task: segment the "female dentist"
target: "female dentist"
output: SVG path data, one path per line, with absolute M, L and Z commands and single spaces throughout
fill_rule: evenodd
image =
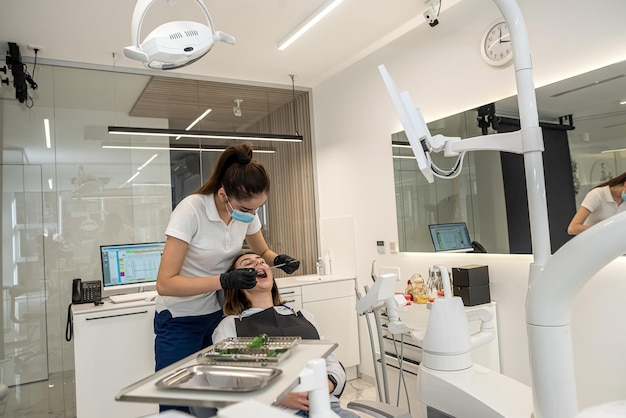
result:
M 270 181 L 264 166 L 252 158 L 252 148 L 250 144 L 227 147 L 222 153 L 210 178 L 199 190 L 183 199 L 172 212 L 165 234 L 166 240 L 157 278 L 156 314 L 154 322 L 156 371 L 211 345 L 213 331 L 222 318 L 222 309 L 216 293 L 221 289 L 248 289 L 256 286 L 256 271 L 252 269 L 239 269 L 227 272 L 229 266 L 240 251 L 245 240 L 252 251 L 261 255 L 268 264 L 276 265 L 286 263 L 281 269 L 289 274 L 299 269 L 299 261 L 284 254 L 278 255 L 269 249 L 262 234 L 260 221 L 255 211 L 266 202 L 270 186 Z M 161 411 L 174 408 L 161 405 Z
M 572 219 L 568 227 L 568 234 L 573 235 L 577 235 L 595 224 L 608 218 L 626 209 L 624 202 L 626 199 L 626 172 L 597 186 L 588 192 L 583 201 L 580 208 Z

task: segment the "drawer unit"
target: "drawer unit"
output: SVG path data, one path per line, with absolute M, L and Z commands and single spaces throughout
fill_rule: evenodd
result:
M 358 327 L 358 321 L 355 307 L 356 303 L 355 278 L 340 279 L 332 278 L 312 281 L 306 276 L 297 276 L 285 281 L 278 281 L 280 295 L 286 305 L 298 309 L 303 309 L 313 314 L 315 321 L 322 333 L 323 338 L 339 344 L 334 353 L 346 368 L 348 372 L 354 371 L 356 376 L 356 367 L 360 362 Z
M 279 293 L 284 304 L 296 310 L 302 309 L 302 302 L 301 287 L 290 287 L 288 288 L 280 289 Z
M 303 303 L 339 298 L 346 297 L 350 297 L 355 295 L 354 280 L 343 280 L 345 281 L 340 281 L 325 283 L 319 283 L 303 286 L 302 291 L 302 297 Z

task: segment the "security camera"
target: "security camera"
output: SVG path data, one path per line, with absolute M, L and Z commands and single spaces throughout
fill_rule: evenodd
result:
M 428 22 L 431 27 L 435 27 L 439 23 L 438 19 L 438 15 L 436 11 L 431 7 L 424 11 L 423 15 L 424 17 Z

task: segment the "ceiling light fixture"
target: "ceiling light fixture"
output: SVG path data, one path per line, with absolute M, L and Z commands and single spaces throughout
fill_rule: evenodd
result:
M 179 147 L 169 147 L 147 146 L 135 146 L 113 145 L 102 145 L 102 149 L 120 149 L 143 150 L 156 150 L 179 151 L 209 152 L 223 152 L 225 148 L 201 148 Z M 272 154 L 276 152 L 274 150 L 270 150 L 254 149 L 254 153 L 265 153 Z
M 617 149 L 612 149 L 601 151 L 601 153 L 610 153 L 626 151 L 626 148 L 619 148 Z
M 155 154 L 147 160 L 144 164 L 137 168 L 138 171 L 142 170 L 144 168 L 149 164 L 156 158 L 158 157 L 158 154 Z
M 127 184 L 133 181 L 140 173 L 140 171 L 138 171 L 132 175 L 128 180 L 118 187 L 119 188 L 121 189 L 123 187 Z
M 296 40 L 304 34 L 342 2 L 344 0 L 327 0 L 312 14 L 299 25 L 285 38 L 279 42 L 278 47 L 279 50 L 284 50 Z
M 49 119 L 44 119 L 44 128 L 45 136 L 46 146 L 49 150 L 51 147 L 51 141 L 50 128 Z
M 187 131 L 191 129 L 193 127 L 199 122 L 207 115 L 213 110 L 210 108 L 209 108 L 197 118 L 186 128 L 184 129 Z M 178 141 L 181 137 L 182 136 L 178 136 L 174 139 Z
M 620 105 L 626 105 L 626 99 L 622 100 L 620 100 Z
M 108 134 L 119 135 L 159 136 L 171 137 L 175 136 L 195 138 L 224 139 L 256 141 L 297 142 L 303 142 L 303 135 L 264 134 L 260 133 L 234 132 L 204 131 L 189 131 L 176 129 L 141 128 L 129 127 L 108 126 Z

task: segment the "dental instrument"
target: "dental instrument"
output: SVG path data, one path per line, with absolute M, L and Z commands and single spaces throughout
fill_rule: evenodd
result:
M 295 263 L 300 261 L 298 260 L 290 260 L 290 261 L 276 265 L 269 267 L 270 270 L 276 269 L 284 266 L 290 264 Z M 265 272 L 262 270 L 256 270 L 257 276 L 261 275 Z

